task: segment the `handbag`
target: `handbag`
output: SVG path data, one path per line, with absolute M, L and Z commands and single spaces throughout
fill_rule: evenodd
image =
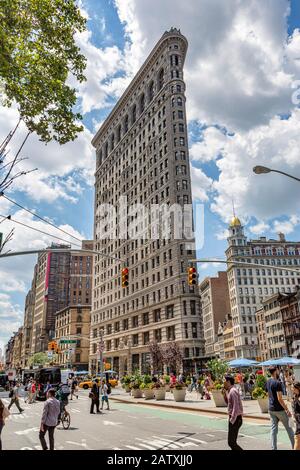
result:
M 89 394 L 89 398 L 93 399 L 94 401 L 95 397 L 95 396 L 93 392 L 90 392 Z

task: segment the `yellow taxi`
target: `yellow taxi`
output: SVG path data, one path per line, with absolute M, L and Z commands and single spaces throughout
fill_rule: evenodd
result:
M 92 388 L 93 382 L 93 380 L 97 379 L 99 382 L 100 384 L 100 376 L 97 376 L 92 379 L 85 380 L 79 383 L 79 388 L 87 389 Z M 116 379 L 110 378 L 109 381 L 110 384 L 113 388 L 117 386 L 118 385 L 118 381 Z M 103 377 L 104 379 L 106 378 L 104 377 Z

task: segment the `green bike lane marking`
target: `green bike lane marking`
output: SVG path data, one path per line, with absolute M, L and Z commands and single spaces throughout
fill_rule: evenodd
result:
M 196 426 L 198 429 L 211 430 L 218 430 L 227 431 L 228 427 L 228 419 L 217 416 L 209 416 L 188 411 L 168 410 L 161 408 L 154 408 L 140 405 L 120 403 L 114 402 L 114 407 L 118 408 L 124 411 L 138 415 L 149 415 L 157 417 L 159 419 L 177 422 L 180 424 Z M 261 438 L 270 442 L 271 423 L 263 424 L 255 424 L 245 420 L 239 433 L 248 436 Z M 285 430 L 279 427 L 278 436 L 278 443 L 286 445 L 291 445 L 287 434 Z

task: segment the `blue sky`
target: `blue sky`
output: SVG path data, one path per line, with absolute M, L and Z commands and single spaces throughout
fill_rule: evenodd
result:
M 88 57 L 87 84 L 79 90 L 79 102 L 86 131 L 72 147 L 41 146 L 33 139 L 25 149 L 33 166 L 39 166 L 39 173 L 12 189 L 10 196 L 27 207 L 87 238 L 93 235 L 93 175 L 94 153 L 88 143 L 162 33 L 172 26 L 179 26 L 190 42 L 186 64 L 187 101 L 194 195 L 205 205 L 205 239 L 203 248 L 198 253 L 199 257 L 223 257 L 227 242 L 222 235 L 231 217 L 233 198 L 237 213 L 246 225 L 246 232 L 253 238 L 263 234 L 274 238 L 277 231 L 286 229 L 287 239 L 300 239 L 300 213 L 295 201 L 300 192 L 296 185 L 275 175 L 251 176 L 251 168 L 256 164 L 270 161 L 279 168 L 300 175 L 300 159 L 297 155 L 300 133 L 298 107 L 291 104 L 291 82 L 300 79 L 300 40 L 296 31 L 300 26 L 300 4 L 298 0 L 256 0 L 242 4 L 236 0 L 220 1 L 217 9 L 207 0 L 191 0 L 185 9 L 179 1 L 139 0 L 82 0 L 81 5 L 88 15 L 89 36 L 81 36 L 80 43 Z M 0 322 L 4 329 L 0 338 L 0 348 L 21 321 L 26 292 L 29 287 L 35 256 L 26 259 L 2 262 L 0 301 Z M 39 238 L 35 232 L 27 233 L 18 231 L 10 248 L 21 249 L 31 246 L 45 246 L 49 240 Z M 212 265 L 200 269 L 200 278 L 215 273 L 218 267 Z M 2 108 L 2 122 L 13 124 L 15 116 Z M 14 213 L 16 208 L 0 207 L 2 212 Z M 3 223 L 3 231 L 7 232 L 11 225 Z M 288 116 L 278 123 L 277 115 Z M 289 5 L 291 14 L 286 17 Z M 35 220 L 25 219 L 35 225 Z

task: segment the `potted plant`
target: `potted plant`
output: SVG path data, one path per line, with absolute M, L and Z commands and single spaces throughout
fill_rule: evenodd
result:
M 269 405 L 268 395 L 266 391 L 261 387 L 257 387 L 259 386 L 255 387 L 252 393 L 252 398 L 258 401 L 259 406 L 262 413 L 268 413 L 268 409 Z
M 216 381 L 215 383 L 214 381 L 213 387 L 211 391 L 214 402 L 216 407 L 227 407 L 227 403 L 226 403 L 223 392 L 223 384 L 218 381 Z
M 158 400 L 165 400 L 166 390 L 165 386 L 160 383 L 161 382 L 156 382 L 154 385 L 154 391 L 155 399 Z
M 165 375 L 164 378 L 165 385 L 166 391 L 166 392 L 170 392 L 170 377 L 169 375 Z
M 184 383 L 176 382 L 176 383 L 171 385 L 171 387 L 173 394 L 174 399 L 176 402 L 180 402 L 185 401 L 186 391 L 186 386 Z
M 144 397 L 146 400 L 155 398 L 154 397 L 153 383 L 145 383 L 143 382 L 140 387 L 140 388 L 143 393 Z
M 131 395 L 135 398 L 142 398 L 143 395 L 141 390 L 140 387 L 142 383 L 142 378 L 137 374 L 133 376 L 132 375 L 131 385 L 130 383 L 131 391 Z
M 131 390 L 130 384 L 131 382 L 131 377 L 127 375 L 123 377 L 121 381 L 122 385 L 122 386 L 128 394 Z
M 207 368 L 211 371 L 215 381 L 213 382 L 211 392 L 216 407 L 226 407 L 227 405 L 222 392 L 223 386 L 222 384 L 223 378 L 228 369 L 228 363 L 219 359 L 213 359 L 207 362 Z

